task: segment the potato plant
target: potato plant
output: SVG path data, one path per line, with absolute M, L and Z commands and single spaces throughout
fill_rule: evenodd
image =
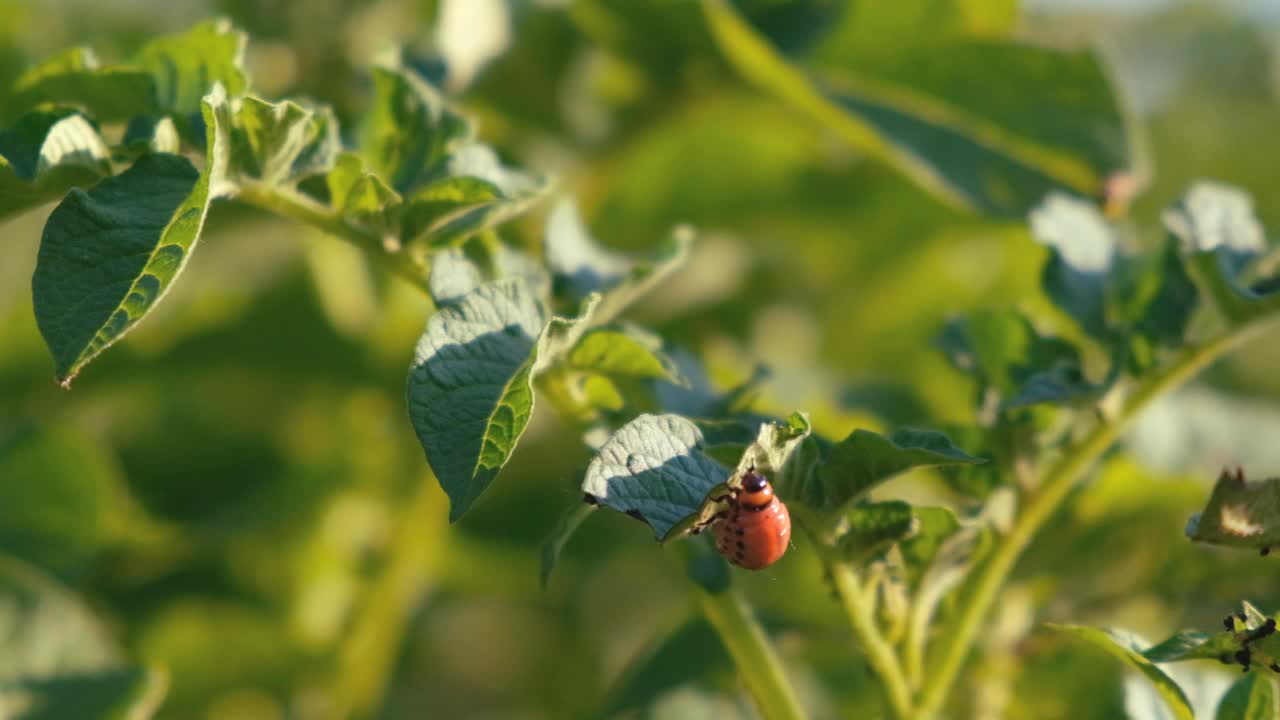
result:
M 197 521 L 218 492 L 175 512 L 123 500 L 109 519 L 96 508 L 130 492 L 92 480 L 118 471 L 77 434 L 0 424 L 0 554 L 0 716 L 19 718 L 193 717 L 212 693 L 165 661 L 219 642 L 216 620 L 208 640 L 112 626 L 130 603 L 164 604 L 148 583 L 207 563 L 232 576 L 246 562 L 253 592 L 269 598 L 293 571 L 343 551 L 344 572 L 323 576 L 340 618 L 303 614 L 297 644 L 272 644 L 278 658 L 238 650 L 235 638 L 257 634 L 229 622 L 224 660 L 272 690 L 228 699 L 217 717 L 319 717 L 430 716 L 431 700 L 388 700 L 401 647 L 436 580 L 464 596 L 490 583 L 519 582 L 523 596 L 547 600 L 589 523 L 677 564 L 699 617 L 658 637 L 608 689 L 564 702 L 564 716 L 735 714 L 775 719 L 839 716 L 920 718 L 1013 716 L 1018 711 L 971 688 L 1003 688 L 999 662 L 1031 627 L 1001 648 L 1001 609 L 1028 602 L 1014 572 L 1034 543 L 1067 542 L 1061 512 L 1122 455 L 1116 448 L 1139 415 L 1280 318 L 1275 256 L 1247 193 L 1221 182 L 1196 182 L 1149 228 L 1126 216 L 1148 178 L 1134 121 L 1096 52 L 1047 48 L 1014 39 L 1012 4 L 861 4 L 693 1 L 645 6 L 606 2 L 532 11 L 535 22 L 573 20 L 620 65 L 615 93 L 697 94 L 675 57 L 746 94 L 712 111 L 712 131 L 736 132 L 734 107 L 761 107 L 866 164 L 955 217 L 985 217 L 1016 228 L 1019 261 L 997 271 L 1035 278 L 1032 300 L 958 305 L 909 350 L 942 358 L 947 385 L 962 388 L 964 411 L 850 419 L 825 398 L 781 396 L 745 356 L 729 374 L 698 352 L 696 333 L 646 326 L 644 309 L 682 281 L 712 285 L 718 268 L 696 260 L 716 233 L 658 213 L 645 221 L 670 228 L 662 237 L 626 244 L 595 236 L 582 208 L 600 206 L 590 188 L 532 169 L 486 137 L 491 122 L 504 143 L 538 112 L 503 109 L 541 80 L 521 55 L 477 82 L 492 84 L 476 110 L 409 48 L 364 67 L 358 109 L 258 93 L 246 68 L 247 34 L 222 18 L 142 42 L 112 63 L 78 46 L 21 69 L 0 96 L 0 221 L 37 216 L 47 205 L 31 280 L 31 311 L 68 404 L 99 382 L 139 396 L 164 356 L 130 358 L 138 377 L 98 371 L 201 256 L 211 225 L 252 238 L 249 218 L 280 220 L 312 234 L 307 247 L 347 246 L 359 252 L 328 268 L 342 292 L 367 281 L 417 295 L 418 343 L 387 351 L 408 361 L 403 395 L 379 390 L 367 401 L 399 429 L 355 434 L 374 449 L 403 430 L 421 446 L 412 461 L 384 468 L 383 503 L 315 501 L 369 529 L 368 547 L 353 549 L 308 528 L 324 524 L 298 479 L 284 482 L 216 522 Z M 1178 632 L 1161 643 L 1059 614 L 1034 632 L 1115 662 L 1107 676 L 1129 678 L 1127 708 L 1147 702 L 1154 717 L 1276 718 L 1280 649 L 1275 617 L 1238 596 L 1219 605 L 1222 625 Z M 1215 545 L 1264 555 L 1280 543 L 1279 484 L 1269 468 L 1229 466 L 1184 531 L 1142 541 Z M 539 591 L 534 558 L 445 570 L 451 524 L 482 510 L 521 462 L 544 502 L 527 510 L 543 533 Z M 785 631 L 755 605 L 758 578 L 778 572 L 802 589 L 793 602 L 839 618 L 841 629 L 795 621 Z M 523 457 L 538 416 L 550 417 L 577 469 L 571 491 Z M 1223 693 L 1197 700 L 1170 668 L 1186 660 L 1243 670 Z M 756 561 L 752 498 L 764 492 L 772 514 L 761 531 L 787 538 L 785 553 Z M 656 707 L 661 694 L 690 681 L 718 688 L 719 700 Z M 774 640 L 783 635 L 835 660 L 822 679 Z M 638 101 L 615 119 L 636 135 L 669 119 Z M 274 542 L 306 548 L 287 560 L 257 568 L 251 556 Z M 667 53 L 647 47 L 641 26 L 675 28 Z M 257 510 L 266 519 L 244 534 L 218 524 Z M 699 675 L 722 654 L 733 669 L 728 683 Z M 893 268 L 902 282 L 928 293 L 931 277 Z M 91 526 L 122 560 L 103 561 L 98 536 L 68 534 Z M 289 436 L 302 447 L 328 417 Z M 287 372 L 305 374 L 307 359 L 288 354 Z M 286 696 L 284 715 L 252 714 Z M 264 384 L 259 403 L 290 403 Z M 195 573 L 179 593 L 204 593 Z M 803 247 L 801 232 L 779 241 Z

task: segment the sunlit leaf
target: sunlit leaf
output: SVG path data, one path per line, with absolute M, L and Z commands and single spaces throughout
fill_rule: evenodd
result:
M 160 299 L 182 269 L 200 235 L 209 205 L 222 183 L 228 159 L 225 95 L 218 89 L 204 103 L 208 143 L 205 170 L 201 174 L 183 157 L 164 154 L 146 154 L 125 172 L 103 181 L 88 191 L 73 191 L 51 214 L 44 230 L 32 286 L 37 323 L 52 353 L 58 380 L 67 385 L 82 367 L 133 328 Z
M 712 488 L 728 480 L 731 471 L 704 454 L 705 443 L 702 433 L 694 423 L 678 415 L 654 415 L 644 414 L 624 425 L 606 441 L 588 467 L 582 489 L 603 505 L 617 511 L 638 516 L 651 526 L 658 540 L 667 537 L 674 526 L 699 511 Z
M 110 153 L 97 131 L 82 115 L 65 110 L 46 112 L 35 112 L 22 116 L 14 126 L 0 133 L 0 220 L 38 205 L 58 199 L 71 188 L 88 186 L 111 173 Z
M 547 321 L 547 310 L 525 283 L 515 280 L 484 284 L 434 314 L 419 342 L 409 376 L 408 391 L 409 415 L 432 468 L 451 501 L 450 520 L 460 518 L 494 479 L 505 464 L 525 428 L 533 405 L 532 373 L 537 357 L 537 345 Z
M 1119 660 L 1132 670 L 1139 672 L 1151 682 L 1163 698 L 1169 709 L 1178 720 L 1194 720 L 1194 715 L 1186 695 L 1178 685 L 1152 662 L 1142 655 L 1141 643 L 1129 634 L 1113 630 L 1106 631 L 1090 627 L 1048 624 L 1048 627 L 1083 640 L 1104 651 Z
M 719 47 L 744 76 L 839 134 L 843 139 L 889 163 L 946 201 L 991 214 L 1021 215 L 1054 189 L 1101 198 L 1108 176 L 1129 166 L 1123 114 L 1097 58 L 1090 52 L 1066 52 L 991 40 L 976 41 L 958 37 L 942 41 L 911 43 L 912 53 L 876 52 L 883 42 L 861 42 L 834 31 L 800 62 L 783 56 L 722 0 L 706 0 L 702 3 Z M 1004 68 L 1000 83 L 972 83 L 992 66 Z M 850 15 L 849 26 L 857 29 L 857 16 Z

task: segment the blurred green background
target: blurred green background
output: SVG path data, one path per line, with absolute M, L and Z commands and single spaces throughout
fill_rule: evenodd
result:
M 539 544 L 571 502 L 589 454 L 573 430 L 541 407 L 507 470 L 468 515 L 453 527 L 404 413 L 404 377 L 429 307 L 413 290 L 373 269 L 356 251 L 297 226 L 227 203 L 218 206 L 186 275 L 152 317 L 66 391 L 58 387 L 31 312 L 30 279 L 46 208 L 0 225 L 0 547 L 14 577 L 37 571 L 60 598 L 53 632 L 76 633 L 80 616 L 133 659 L 167 668 L 170 690 L 159 717 L 258 720 L 358 717 L 421 718 L 753 717 L 728 658 L 691 607 L 681 568 L 642 526 L 618 515 L 594 514 L 566 548 L 547 591 L 538 586 Z M 146 39 L 221 14 L 250 34 L 248 63 L 256 92 L 271 98 L 300 94 L 333 104 L 348 128 L 367 97 L 369 60 L 402 45 L 429 75 L 449 59 L 447 85 L 508 160 L 558 175 L 603 243 L 636 250 L 658 242 L 679 221 L 702 231 L 690 267 L 631 315 L 701 358 L 724 387 L 747 377 L 758 362 L 774 368 L 760 407 L 810 410 L 820 431 L 839 436 L 854 427 L 970 422 L 973 387 L 934 351 L 933 337 L 946 319 L 968 308 L 1019 306 L 1065 334 L 1075 332 L 1038 293 L 1043 256 L 1019 219 L 991 220 L 950 207 L 740 78 L 721 56 L 695 3 L 682 0 L 549 2 L 303 1 L 0 0 L 0 84 L 67 45 L 92 45 L 103 59 L 124 57 Z M 1026 557 L 954 709 L 955 717 L 1113 718 L 1125 715 L 1125 677 L 1090 650 L 1034 628 L 1043 619 L 1125 626 L 1154 638 L 1182 626 L 1212 627 L 1243 598 L 1270 610 L 1280 604 L 1275 561 L 1188 544 L 1181 532 L 1220 463 L 1242 463 L 1264 474 L 1279 469 L 1280 347 L 1274 336 L 1254 343 L 1195 387 L 1159 403 Z M 1159 213 L 1196 178 L 1218 178 L 1252 191 L 1263 223 L 1280 228 L 1280 7 L 1268 2 L 1199 3 L 1035 0 L 1019 8 L 1015 37 L 1049 46 L 1098 48 L 1140 126 L 1138 145 L 1151 180 L 1124 220 L 1138 244 L 1159 237 Z M 815 717 L 878 717 L 878 693 L 806 547 L 764 572 L 736 575 L 773 635 Z M 810 32 L 840 14 L 845 2 L 808 2 L 778 26 Z M 1225 687 L 1226 670 L 1188 666 L 1188 686 Z M 542 212 L 504 232 L 514 242 L 538 244 Z M 937 492 L 926 474 L 885 492 Z M 764 17 L 779 3 L 745 3 Z M 980 82 L 1000 84 L 1000 67 Z

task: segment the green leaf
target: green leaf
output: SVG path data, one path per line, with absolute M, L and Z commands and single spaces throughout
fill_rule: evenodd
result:
M 88 186 L 111 174 L 110 152 L 96 130 L 82 115 L 66 110 L 35 112 L 22 116 L 13 127 L 0 133 L 0 220 L 38 205 L 57 199 L 74 187 Z
M 441 231 L 459 211 L 479 208 L 502 200 L 502 192 L 490 182 L 473 177 L 447 177 L 431 183 L 414 192 L 406 201 L 402 223 L 402 237 L 409 243 L 421 237 L 438 237 Z
M 1155 663 L 1162 663 L 1198 659 L 1220 659 L 1224 656 L 1230 658 L 1242 647 L 1234 632 L 1222 632 L 1211 635 L 1197 631 L 1183 631 L 1174 635 L 1162 642 L 1143 651 L 1143 656 Z
M 857 504 L 846 513 L 848 530 L 841 537 L 839 544 L 841 551 L 850 562 L 856 565 L 862 564 L 882 553 L 894 544 L 909 538 L 919 531 L 920 523 L 911 506 L 902 500 L 874 503 Z
M 916 39 L 909 53 L 876 51 L 883 41 L 865 42 L 835 31 L 810 54 L 803 67 L 792 64 L 738 16 L 726 0 L 702 0 L 713 35 L 722 51 L 745 77 L 839 134 L 847 142 L 885 161 L 946 201 L 979 211 L 1008 216 L 1022 215 L 1053 189 L 1101 198 L 1108 178 L 1129 165 L 1124 118 L 1100 64 L 1091 52 L 1065 52 L 1024 45 L 960 37 Z M 977 82 L 973 79 L 987 76 L 991 67 L 1001 67 L 1001 83 Z M 856 28 L 859 18 L 851 14 L 848 26 Z
M 90 48 L 71 48 L 28 70 L 15 81 L 10 101 L 14 108 L 28 109 L 47 103 L 67 104 L 83 108 L 101 122 L 124 121 L 136 115 L 154 114 L 160 111 L 155 92 L 154 79 L 147 71 L 134 67 L 102 67 Z
M 331 203 L 338 212 L 351 217 L 362 223 L 367 223 L 384 232 L 393 227 L 402 205 L 401 196 L 376 175 L 365 171 L 363 162 L 357 154 L 344 153 L 337 158 L 335 166 L 325 175 Z
M 234 123 L 230 133 L 232 151 L 229 173 L 232 177 L 254 178 L 270 186 L 293 186 L 310 175 L 329 172 L 337 160 L 341 146 L 336 119 L 330 109 L 310 109 L 292 101 L 270 103 L 255 97 L 244 97 L 233 101 L 232 112 Z
M 13 720 L 62 720 L 69 718 L 88 720 L 147 720 L 155 714 L 167 690 L 167 678 L 162 672 L 150 668 L 128 667 L 100 670 L 91 673 L 28 678 L 7 687 L 0 685 L 0 705 L 9 702 L 20 708 L 6 718 Z
M 647 261 L 627 257 L 602 248 L 589 234 L 572 199 L 564 198 L 548 215 L 546 227 L 546 261 L 558 288 L 563 287 L 571 297 L 582 298 L 591 293 L 601 293 L 603 298 L 595 320 L 599 323 L 608 322 L 676 271 L 685 262 L 693 238 L 690 229 L 682 227 L 675 229 L 659 251 Z
M 573 370 L 593 373 L 613 378 L 648 379 L 665 379 L 675 382 L 679 380 L 678 370 L 672 360 L 661 350 L 660 338 L 621 326 L 606 326 L 591 330 L 584 334 L 569 351 L 565 359 L 565 366 Z
M 441 307 L 455 302 L 482 284 L 483 280 L 479 268 L 458 248 L 449 248 L 434 255 L 428 285 L 433 302 Z
M 953 366 L 980 379 L 979 397 L 984 399 L 993 392 L 1006 410 L 1038 403 L 1091 399 L 1104 388 L 1087 382 L 1080 370 L 1081 362 L 1078 350 L 1064 340 L 1040 335 L 1025 316 L 1014 309 L 978 312 L 949 322 L 939 339 L 939 344 Z
M 822 469 L 822 477 L 830 507 L 839 507 L 862 496 L 876 486 L 898 474 L 914 468 L 958 464 L 973 464 L 985 462 L 956 448 L 946 436 L 939 432 L 922 430 L 900 430 L 888 438 L 870 431 L 859 429 L 833 447 Z
M 1270 478 L 1256 482 L 1247 481 L 1242 472 L 1224 469 L 1217 480 L 1204 510 L 1191 518 L 1185 532 L 1193 541 L 1226 546 L 1256 549 L 1270 548 L 1280 543 L 1280 478 Z
M 0 707 L 6 710 L 5 717 L 24 720 L 73 718 L 91 720 L 129 720 L 150 718 L 164 694 L 165 682 L 157 672 L 125 666 L 104 630 L 83 605 L 58 584 L 12 558 L 0 554 Z
M 1194 715 L 1188 700 L 1181 688 L 1152 662 L 1142 655 L 1139 641 L 1127 633 L 1114 630 L 1105 631 L 1090 627 L 1080 626 L 1048 624 L 1050 628 L 1073 636 L 1089 643 L 1118 659 L 1131 669 L 1140 673 L 1151 682 L 1164 700 L 1174 717 L 1180 720 L 1194 720 Z
M 408 381 L 409 414 L 428 461 L 451 502 L 450 520 L 460 518 L 494 479 L 505 464 L 525 428 L 533 406 L 532 376 L 548 314 L 542 303 L 522 280 L 505 280 L 482 285 L 434 314 L 417 346 Z
M 122 174 L 107 179 L 87 191 L 74 190 L 51 214 L 44 230 L 33 281 L 34 306 L 37 323 L 54 357 L 56 376 L 66 386 L 86 364 L 133 328 L 164 294 L 183 267 L 200 235 L 210 202 L 223 188 L 228 153 L 225 122 L 226 98 L 219 88 L 205 102 L 208 150 L 205 171 L 199 174 L 186 158 L 164 154 L 146 154 Z
M 1278 711 L 1273 680 L 1259 673 L 1247 673 L 1230 688 L 1219 703 L 1215 716 L 1215 720 L 1274 720 Z
M 447 158 L 472 139 L 475 131 L 469 120 L 449 107 L 441 94 L 421 77 L 409 70 L 377 66 L 373 71 L 373 98 L 361 128 L 360 147 L 371 170 L 398 192 L 406 194 L 423 184 L 444 175 L 443 169 Z
M 494 151 L 487 146 L 477 143 L 462 145 L 449 159 L 446 168 L 448 180 L 435 182 L 410 198 L 410 208 L 420 208 L 424 199 L 433 210 L 439 207 L 439 196 L 450 191 L 440 186 L 450 180 L 455 181 L 452 186 L 455 190 L 460 186 L 469 184 L 471 199 L 477 196 L 482 183 L 498 190 L 494 197 L 478 202 L 459 202 L 455 208 L 443 213 L 421 231 L 409 226 L 403 233 L 406 242 L 419 242 L 425 237 L 434 245 L 456 242 L 484 230 L 498 226 L 526 212 L 543 199 L 550 188 L 549 182 L 502 165 Z M 421 220 L 421 214 L 411 213 L 407 216 Z
M 1165 213 L 1165 224 L 1180 241 L 1186 254 L 1187 272 L 1204 294 L 1229 321 L 1240 324 L 1280 308 L 1280 285 L 1274 277 L 1250 278 L 1252 266 L 1265 249 L 1265 234 L 1253 212 L 1252 199 L 1245 193 L 1232 187 L 1203 182 L 1192 187 L 1179 204 Z
M 225 20 L 208 20 L 183 33 L 174 34 L 151 41 L 134 56 L 131 63 L 147 71 L 153 77 L 157 106 L 165 112 L 190 115 L 202 112 L 203 99 L 217 84 L 221 84 L 229 97 L 237 97 L 244 93 L 248 83 L 242 62 L 247 37 Z
M 567 542 L 596 507 L 596 505 L 579 500 L 571 505 L 560 517 L 552 530 L 541 546 L 541 558 L 540 581 L 541 587 L 545 590 L 548 586 L 551 575 Z
M 677 415 L 657 415 L 643 414 L 620 428 L 604 443 L 588 466 L 582 489 L 599 503 L 616 511 L 634 515 L 650 525 L 658 539 L 666 538 L 677 524 L 699 511 L 711 490 L 729 479 L 730 471 L 704 454 L 705 443 L 701 430 L 692 422 Z
M 917 507 L 912 509 L 915 531 L 901 545 L 905 563 L 913 578 L 918 578 L 933 564 L 946 542 L 962 530 L 963 526 L 953 511 L 944 507 Z
M 16 557 L 63 577 L 75 575 L 84 571 L 110 538 L 114 512 L 120 491 L 118 472 L 111 459 L 101 448 L 71 433 L 40 430 L 20 432 L 0 447 L 0 528 L 0 546 Z
M 232 98 L 238 96 L 246 90 L 247 80 L 242 66 L 245 37 L 224 20 L 205 21 L 186 32 L 159 38 L 147 44 L 125 65 L 101 68 L 92 53 L 84 48 L 68 51 L 29 71 L 16 82 L 13 103 L 26 109 L 45 102 L 79 106 L 100 122 L 124 121 L 139 115 L 175 114 L 180 119 L 179 128 L 187 137 L 193 137 L 192 126 L 185 118 L 201 112 L 201 100 L 219 83 Z

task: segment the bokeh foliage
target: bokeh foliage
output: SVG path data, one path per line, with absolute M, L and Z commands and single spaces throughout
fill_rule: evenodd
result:
M 570 505 L 590 456 L 571 427 L 549 413 L 536 414 L 501 480 L 454 526 L 403 411 L 404 372 L 430 309 L 418 293 L 353 249 L 238 204 L 216 203 L 184 280 L 130 337 L 96 361 L 71 394 L 58 388 L 29 303 L 43 209 L 9 218 L 9 186 L 36 187 L 23 209 L 102 176 L 93 139 L 65 177 L 41 177 L 35 160 L 0 167 L 0 348 L 0 544 L 6 607 L 34 607 L 67 633 L 82 625 L 95 640 L 64 660 L 108 698 L 147 694 L 152 682 L 169 684 L 160 717 L 422 717 L 590 717 L 618 712 L 644 717 L 751 717 L 730 662 L 688 600 L 682 570 L 637 522 L 593 512 L 566 547 L 547 591 L 538 591 L 538 544 Z M 1126 169 L 1151 178 L 1123 225 L 1135 247 L 1157 247 L 1157 214 L 1202 175 L 1252 190 L 1261 219 L 1280 228 L 1280 196 L 1270 187 L 1277 106 L 1273 47 L 1255 18 L 1191 5 L 1134 18 L 1043 3 L 1019 10 L 1010 3 L 858 3 L 735 3 L 791 69 L 813 82 L 851 53 L 866 76 L 842 81 L 865 94 L 816 107 L 746 70 L 692 1 L 583 0 L 562 7 L 510 2 L 511 45 L 467 83 L 448 84 L 507 162 L 559 175 L 603 243 L 650 252 L 681 221 L 703 232 L 686 271 L 631 314 L 704 361 L 717 386 L 733 387 L 763 361 L 773 369 L 757 406 L 780 415 L 800 406 L 827 437 L 912 424 L 968 423 L 980 380 L 953 371 L 933 344 L 947 320 L 969 309 L 1024 310 L 1044 333 L 1076 339 L 1089 332 L 1058 299 L 1041 295 L 1039 269 L 1049 252 L 1030 240 L 1024 214 L 1053 186 L 1105 198 L 1107 173 Z M 1086 646 L 1032 626 L 1043 620 L 1123 626 L 1160 638 L 1182 626 L 1214 627 L 1243 597 L 1270 611 L 1278 594 L 1268 560 L 1186 543 L 1181 525 L 1205 499 L 1218 462 L 1267 462 L 1245 436 L 1180 429 L 1204 417 L 1172 409 L 1160 434 L 1189 433 L 1199 447 L 1171 470 L 1137 443 L 1115 455 L 1031 549 L 955 710 L 957 716 L 1115 717 L 1127 707 L 1124 677 Z M 225 2 L 148 12 L 149 5 L 0 3 L 0 88 L 69 46 L 92 45 L 105 68 L 147 63 L 147 43 L 221 12 L 250 33 L 249 77 L 268 98 L 301 93 L 330 104 L 345 129 L 384 91 L 369 62 L 377 52 L 403 46 L 405 64 L 440 78 L 439 2 Z M 758 607 L 817 717 L 878 714 L 879 693 L 848 633 L 802 540 L 781 565 L 735 580 Z M 835 109 L 883 124 L 900 102 L 938 112 L 947 122 L 883 133 L 937 163 L 936 138 L 960 126 L 1008 151 L 1011 179 L 938 196 L 914 162 L 829 119 Z M 1079 105 L 1031 101 L 1061 77 L 1004 54 L 1010 32 L 1081 59 L 1092 40 L 1107 39 L 1105 64 L 1079 72 L 1117 77 L 1144 131 L 1117 148 L 1118 108 L 1103 108 L 1102 137 L 1072 136 Z M 1260 340 L 1207 378 L 1228 415 L 1245 398 L 1263 418 L 1276 392 L 1274 337 Z M 990 489 L 981 476 L 915 473 L 891 497 L 957 502 Z M 199 95 L 165 91 L 122 71 L 141 105 L 197 113 Z M 534 249 L 543 241 L 541 213 L 503 230 L 515 244 Z M 10 129 L 35 84 L 0 100 L 0 125 Z M 975 150 L 947 142 L 968 169 Z M 1104 357 L 1083 357 L 1087 369 L 1106 368 Z

